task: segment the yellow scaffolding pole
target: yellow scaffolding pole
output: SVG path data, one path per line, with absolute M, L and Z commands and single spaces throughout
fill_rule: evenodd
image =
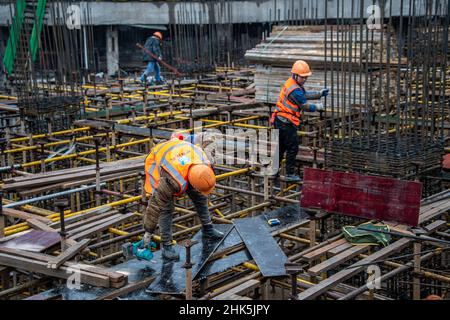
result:
M 50 159 L 46 159 L 44 160 L 45 164 L 61 160 L 65 160 L 75 158 L 82 156 L 93 154 L 95 154 L 96 150 L 94 148 L 93 150 L 89 150 L 80 152 L 75 154 L 72 154 L 56 157 Z M 151 139 L 147 138 L 145 139 L 139 140 L 125 143 L 116 145 L 117 146 L 111 146 L 99 148 L 99 152 L 105 152 L 108 150 L 113 150 L 113 149 L 125 147 L 139 144 L 146 143 Z M 24 168 L 42 164 L 41 163 L 42 162 L 39 160 L 35 161 L 21 164 L 21 167 Z M 145 155 L 141 156 L 138 157 L 145 157 Z
M 140 196 L 136 196 L 102 205 L 100 206 L 87 209 L 76 212 L 65 214 L 65 218 L 68 218 L 102 208 L 109 207 L 114 207 L 138 201 L 142 199 L 142 195 L 138 195 Z M 24 231 L 29 229 L 27 222 L 25 222 L 10 226 L 5 228 L 5 236 L 11 235 L 19 232 Z M 218 181 L 226 178 L 232 176 L 243 174 L 249 172 L 253 168 L 246 168 L 231 172 L 220 175 L 216 175 L 216 180 Z M 59 218 L 59 213 L 55 213 L 47 216 L 50 219 L 55 222 L 60 220 L 60 216 Z
M 72 140 L 68 139 L 69 140 L 63 140 L 44 144 L 44 147 L 50 147 L 57 146 L 65 144 L 67 144 L 73 141 L 78 142 L 83 141 L 90 140 L 94 138 L 94 136 L 90 135 L 92 136 L 88 136 L 76 138 Z M 40 146 L 34 145 L 36 146 L 23 146 L 18 148 L 6 150 L 5 149 L 4 153 L 14 153 L 33 150 L 40 149 Z M 102 134 L 98 134 L 98 136 L 105 136 L 108 134 L 104 133 L 100 133 Z
M 77 128 L 60 131 L 51 133 L 52 134 L 42 134 L 32 135 L 31 138 L 33 139 L 37 139 L 49 137 L 52 137 L 60 135 L 73 134 L 73 133 L 87 131 L 91 129 L 90 127 L 80 127 L 82 128 Z M 11 139 L 11 142 L 19 142 L 28 141 L 30 137 L 21 137 L 19 138 L 15 138 Z

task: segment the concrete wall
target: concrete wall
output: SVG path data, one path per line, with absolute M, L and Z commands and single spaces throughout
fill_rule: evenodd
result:
M 363 2 L 364 16 L 368 17 L 373 13 L 366 10 L 375 0 L 253 0 L 254 1 L 231 1 L 224 3 L 214 1 L 202 2 L 193 1 L 189 2 L 107 2 L 80 2 L 81 12 L 83 24 L 83 13 L 88 6 L 91 12 L 91 22 L 95 25 L 134 25 L 139 24 L 164 25 L 172 23 L 184 24 L 211 23 L 241 23 L 250 22 L 254 23 L 284 21 L 296 19 L 313 18 L 323 19 L 325 15 L 325 1 L 328 1 L 328 18 L 332 19 L 337 17 L 337 7 L 339 2 L 341 9 L 344 1 L 344 18 L 360 17 L 359 3 Z M 392 0 L 392 16 L 409 15 L 409 1 L 404 1 L 403 13 L 400 9 L 400 1 Z M 0 25 L 7 25 L 7 20 L 11 20 L 9 5 L 1 4 L 0 9 Z M 441 15 L 447 14 L 448 0 L 431 0 L 433 4 Z M 421 15 L 425 13 L 425 1 L 419 0 L 413 0 L 416 4 L 416 15 Z M 384 17 L 390 16 L 389 0 L 384 0 L 388 4 L 384 11 Z M 356 5 L 352 15 L 352 3 Z M 339 16 L 343 17 L 340 10 Z M 384 2 L 377 0 L 376 3 Z

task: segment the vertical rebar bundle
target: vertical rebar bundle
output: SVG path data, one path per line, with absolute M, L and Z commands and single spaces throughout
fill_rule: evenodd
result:
M 332 57 L 327 57 L 327 65 L 331 70 L 331 82 L 334 72 L 339 72 L 338 86 L 343 98 L 356 99 L 358 94 L 363 94 L 364 107 L 359 108 L 345 109 L 346 102 L 328 98 L 328 110 L 332 113 L 333 124 L 328 134 L 329 140 L 326 153 L 326 163 L 327 167 L 348 171 L 363 172 L 401 178 L 417 178 L 424 173 L 440 167 L 444 138 L 444 122 L 448 114 L 449 97 L 445 93 L 448 88 L 448 53 L 449 5 L 443 8 L 435 1 L 402 0 L 400 4 L 396 4 L 391 0 L 380 1 L 381 26 L 371 25 L 371 21 L 364 16 L 366 10 L 364 1 L 351 0 L 351 18 L 344 16 L 344 7 L 349 1 L 337 1 L 336 25 L 329 25 L 331 38 L 326 38 L 326 44 L 333 39 L 335 29 L 349 31 L 335 35 L 342 38 L 336 39 L 338 50 L 331 50 Z M 374 42 L 374 35 L 378 34 L 381 38 L 365 54 L 366 59 L 355 59 L 353 33 L 347 25 L 359 23 L 359 41 Z M 391 16 L 394 4 L 400 6 L 400 17 Z M 361 70 L 360 78 L 352 76 L 352 67 Z M 365 85 L 366 91 L 356 89 Z M 365 84 L 361 77 L 365 72 Z M 340 121 L 333 121 L 337 117 Z
M 18 103 L 22 121 L 26 123 L 31 132 L 43 132 L 70 127 L 71 122 L 80 114 L 82 97 L 81 87 L 89 67 L 89 58 L 92 46 L 92 31 L 87 27 L 89 16 L 85 11 L 83 15 L 79 2 L 73 1 L 58 2 L 53 0 L 26 0 L 11 4 L 11 11 L 14 6 L 14 20 L 11 26 L 9 46 L 13 47 L 16 54 L 12 56 L 13 62 L 9 75 L 13 87 L 17 93 Z M 12 36 L 15 32 L 18 36 L 16 43 Z

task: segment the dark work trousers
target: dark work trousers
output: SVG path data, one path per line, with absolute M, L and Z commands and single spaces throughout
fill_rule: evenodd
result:
M 289 121 L 285 122 L 281 121 L 277 116 L 274 123 L 274 128 L 279 130 L 279 162 L 281 162 L 286 151 L 286 175 L 291 175 L 296 173 L 295 167 L 296 157 L 298 153 L 299 147 L 299 141 L 297 133 L 298 129 L 296 125 Z
M 159 220 L 160 229 L 161 237 L 161 242 L 165 245 L 170 245 L 172 242 L 172 222 L 174 210 L 174 202 L 172 197 L 171 199 L 164 208 L 161 208 Z M 196 190 L 190 185 L 189 185 L 186 193 L 193 203 L 201 222 L 202 226 L 212 223 L 208 207 L 208 198 Z

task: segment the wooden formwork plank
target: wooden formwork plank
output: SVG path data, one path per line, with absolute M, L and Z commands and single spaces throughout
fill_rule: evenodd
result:
M 359 264 L 365 264 L 370 263 L 378 259 L 383 258 L 391 254 L 404 248 L 410 244 L 409 239 L 401 239 L 386 247 L 366 258 L 356 263 L 349 268 L 342 270 L 301 293 L 296 297 L 300 300 L 307 300 L 314 299 L 338 284 L 346 280 L 352 276 L 360 272 L 365 266 L 358 267 Z
M 347 243 L 346 239 L 340 239 L 338 240 L 333 242 L 327 245 L 316 250 L 309 252 L 301 258 L 307 261 L 313 261 L 321 257 L 326 254 L 332 249 L 341 245 Z
M 419 223 L 423 223 L 423 222 L 434 218 L 439 216 L 444 213 L 450 210 L 450 202 L 447 198 L 433 205 L 428 205 L 426 206 L 431 208 L 425 212 L 427 213 L 425 213 L 419 217 Z
M 354 245 L 350 243 L 346 241 L 346 242 L 340 245 L 330 249 L 327 253 L 327 255 L 332 256 L 333 256 L 342 252 L 352 247 Z
M 75 222 L 77 222 L 88 219 L 89 218 L 94 217 L 103 213 L 110 211 L 112 209 L 110 206 L 107 206 L 103 207 L 97 208 L 82 214 L 76 215 L 70 217 L 65 219 L 66 228 L 68 228 L 72 226 Z M 58 220 L 49 225 L 52 227 L 57 228 L 61 227 L 60 226 L 60 220 Z
M 213 298 L 213 300 L 227 300 L 231 299 L 231 296 L 244 294 L 259 287 L 261 285 L 260 281 L 253 279 L 251 279 L 235 287 L 234 287 L 227 291 Z
M 79 228 L 87 225 L 93 222 L 99 221 L 100 220 L 104 222 L 108 221 L 106 219 L 116 214 L 118 214 L 118 211 L 114 210 L 109 210 L 108 212 L 100 213 L 89 218 L 66 225 L 66 231 L 70 232 L 74 230 L 84 230 L 82 229 L 77 229 Z M 77 231 L 73 232 L 77 234 Z
M 84 231 L 94 228 L 98 226 L 117 219 L 123 215 L 116 212 L 112 212 L 114 213 L 103 216 L 103 219 L 95 219 L 88 221 L 87 220 L 85 224 L 81 223 L 73 227 L 69 225 L 67 229 L 66 230 L 71 238 L 72 235 L 76 235 L 79 234 Z
M 75 271 L 79 272 L 81 282 L 89 284 L 96 286 L 107 287 L 111 286 L 109 277 L 98 274 L 90 273 L 80 269 L 71 269 L 74 271 L 70 271 L 70 269 L 64 266 L 59 269 L 51 269 L 47 268 L 47 262 L 17 256 L 3 253 L 0 253 L 0 264 L 9 266 L 14 268 L 26 270 L 43 274 L 54 277 L 66 279 L 70 277 Z
M 76 244 L 70 247 L 59 255 L 59 256 L 55 257 L 50 261 L 48 263 L 48 267 L 53 268 L 51 269 L 56 269 L 58 268 L 67 261 L 72 258 L 81 251 L 89 244 L 90 240 L 91 239 L 84 239 L 82 240 Z
M 3 208 L 3 214 L 7 216 L 24 220 L 34 219 L 42 222 L 46 224 L 53 222 L 48 218 L 26 212 L 10 208 Z
M 63 266 L 67 268 L 78 269 L 95 274 L 106 276 L 110 278 L 112 282 L 119 282 L 123 281 L 126 277 L 124 274 L 117 272 L 111 271 L 107 269 L 96 266 L 80 263 L 76 263 L 68 261 L 63 263 Z M 54 259 L 54 257 L 50 255 L 40 253 L 30 252 L 15 249 L 7 248 L 0 247 L 0 252 L 8 255 L 13 256 L 21 257 L 38 261 L 43 262 L 47 266 L 48 263 Z
M 34 219 L 28 219 L 27 221 L 28 225 L 34 229 L 44 231 L 51 232 L 55 232 L 57 231 L 49 226 L 49 225 L 38 220 L 33 218 Z
M 129 219 L 135 215 L 134 213 L 129 213 L 119 216 L 119 217 L 88 229 L 72 236 L 70 238 L 77 240 L 88 237 L 89 236 L 98 232 L 101 232 L 117 224 L 119 224 Z
M 354 246 L 346 250 L 319 264 L 308 269 L 308 273 L 314 276 L 318 276 L 322 273 L 337 267 L 343 263 L 351 259 L 368 250 L 370 246 L 366 245 L 361 246 Z

